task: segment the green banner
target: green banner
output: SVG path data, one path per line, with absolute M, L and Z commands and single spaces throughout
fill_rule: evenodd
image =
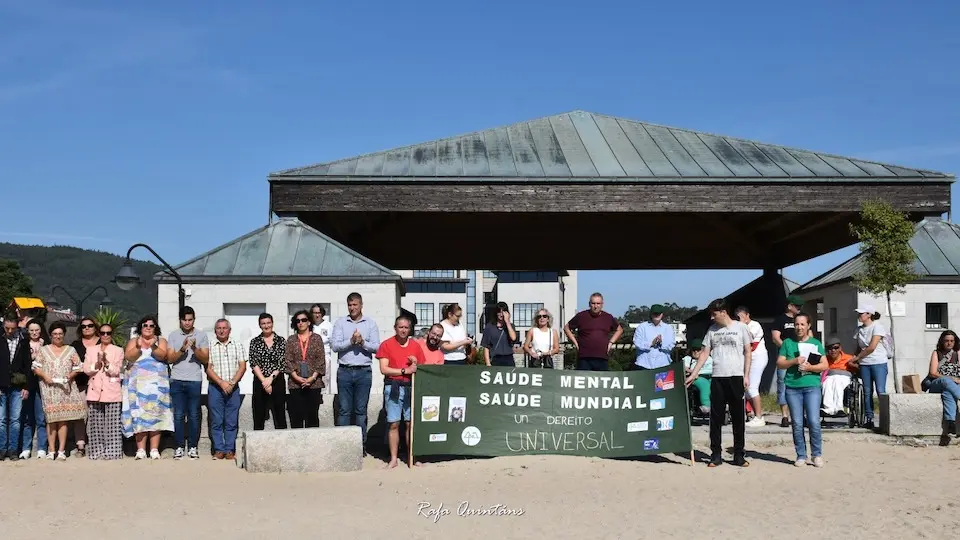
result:
M 692 442 L 686 391 L 683 382 L 683 365 L 676 363 L 657 370 L 600 372 L 518 368 L 429 365 L 418 366 L 414 382 L 414 400 L 412 406 L 414 455 L 462 455 L 493 456 L 551 454 L 605 457 L 623 457 L 692 451 Z

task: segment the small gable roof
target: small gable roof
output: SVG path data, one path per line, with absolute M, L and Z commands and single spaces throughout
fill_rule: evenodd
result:
M 212 281 L 275 282 L 332 281 L 348 283 L 362 281 L 387 282 L 394 281 L 402 283 L 400 275 L 354 251 L 293 217 L 282 217 L 271 223 L 213 249 L 175 267 L 185 281 L 196 282 Z M 154 274 L 154 280 L 164 282 L 175 281 L 173 277 L 163 272 Z
M 914 236 L 910 239 L 909 244 L 914 253 L 914 272 L 919 276 L 919 280 L 932 279 L 960 280 L 960 226 L 943 220 L 938 217 L 928 217 L 916 224 Z M 865 254 L 861 253 L 814 278 L 799 288 L 796 292 L 801 293 L 852 280 L 856 274 L 866 269 Z

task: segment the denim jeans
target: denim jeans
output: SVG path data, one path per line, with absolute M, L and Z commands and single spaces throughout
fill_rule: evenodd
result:
M 787 405 L 787 401 L 785 395 L 785 379 L 786 369 L 777 369 L 777 404 L 780 406 Z
M 42 400 L 39 388 L 35 388 L 31 391 L 27 400 L 22 404 L 21 415 L 21 421 L 22 431 L 20 441 L 20 451 L 32 450 L 34 432 L 36 429 L 37 441 L 37 451 L 46 451 L 48 440 L 45 417 Z
M 174 422 L 174 435 L 176 447 L 183 448 L 188 436 L 189 448 L 194 448 L 198 446 L 200 434 L 202 381 L 187 381 L 172 379 L 170 383 L 170 392 L 172 403 Z M 186 438 L 184 426 L 185 419 L 187 434 Z
M 17 453 L 21 424 L 22 397 L 20 388 L 12 387 L 4 387 L 0 389 L 0 453 L 4 452 Z
M 860 365 L 860 376 L 864 386 L 865 406 L 865 419 L 868 423 L 874 419 L 873 401 L 873 391 L 875 386 L 877 396 L 886 394 L 886 385 L 888 370 L 888 363 L 872 365 Z
M 943 407 L 943 419 L 947 421 L 955 421 L 956 417 L 958 404 L 957 401 L 960 400 L 960 385 L 952 379 L 947 377 L 940 377 L 931 382 L 929 390 L 932 393 L 940 393 Z
M 208 390 L 208 409 L 211 423 L 210 432 L 214 452 L 235 452 L 238 432 L 239 411 L 244 397 L 236 387 L 229 395 L 224 394 L 223 390 L 215 385 L 209 385 Z
M 822 456 L 822 442 L 820 418 L 821 392 L 820 386 L 801 388 L 785 388 L 785 395 L 790 412 L 792 427 L 792 432 L 797 458 L 806 460 L 807 456 L 806 440 L 804 434 L 804 415 L 806 415 L 806 422 L 810 432 L 810 447 L 813 458 Z
M 368 367 L 359 369 L 347 368 L 341 365 L 337 371 L 337 379 L 339 402 L 340 409 L 337 418 L 337 426 L 357 425 L 361 428 L 363 444 L 367 439 L 367 411 L 372 382 L 372 370 Z M 354 423 L 351 422 L 351 414 L 355 417 Z

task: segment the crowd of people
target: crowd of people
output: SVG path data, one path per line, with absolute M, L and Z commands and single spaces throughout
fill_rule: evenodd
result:
M 387 467 L 397 467 L 401 422 L 405 422 L 408 448 L 411 424 L 411 381 L 419 365 L 465 365 L 476 344 L 461 322 L 463 311 L 457 303 L 445 306 L 442 321 L 428 326 L 420 337 L 413 336 L 414 322 L 407 314 L 394 320 L 394 335 L 381 341 L 377 322 L 364 314 L 361 294 L 351 293 L 346 299 L 347 315 L 331 323 L 320 303 L 292 314 L 289 338 L 276 333 L 272 314 L 259 315 L 260 334 L 246 345 L 231 336 L 231 323 L 223 317 L 215 322 L 213 339 L 195 328 L 196 312 L 188 305 L 179 310 L 179 328 L 164 338 L 157 317 L 149 315 L 138 320 L 131 339 L 122 347 L 113 344 L 114 327 L 83 316 L 76 341 L 65 343 L 66 325 L 12 315 L 4 318 L 4 347 L 0 347 L 0 458 L 67 460 L 67 438 L 72 432 L 79 456 L 101 461 L 123 458 L 123 438 L 134 439 L 137 459 L 159 459 L 162 432 L 173 432 L 175 459 L 199 459 L 202 382 L 208 382 L 207 402 L 213 459 L 234 459 L 243 397 L 238 385 L 249 367 L 255 377 L 251 404 L 255 431 L 264 429 L 269 416 L 275 429 L 317 428 L 325 394 L 338 396 L 337 426 L 358 425 L 367 443 L 367 409 L 375 364 L 384 377 L 384 398 L 390 455 Z M 798 465 L 824 466 L 820 414 L 842 414 L 844 389 L 858 375 L 865 385 L 867 427 L 873 427 L 872 390 L 885 393 L 889 355 L 886 332 L 871 305 L 858 308 L 857 354 L 846 354 L 835 337 L 822 344 L 812 333 L 812 318 L 802 311 L 802 299 L 791 296 L 784 314 L 775 320 L 771 336 L 776 348 L 777 386 L 784 427 L 792 427 Z M 745 306 L 732 309 L 719 298 L 707 307 L 712 323 L 703 338 L 689 341 L 685 385 L 697 393 L 702 413 L 710 415 L 710 467 L 721 465 L 721 427 L 730 413 L 734 439 L 734 464 L 746 467 L 745 427 L 765 425 L 760 398 L 760 379 L 768 362 L 763 330 Z M 514 346 L 519 344 L 535 367 L 551 367 L 560 350 L 560 334 L 548 309 L 537 310 L 534 325 L 520 338 L 505 303 L 487 305 L 481 342 L 485 366 L 514 366 Z M 574 315 L 561 329 L 577 352 L 577 370 L 608 371 L 610 353 L 624 331 L 618 320 L 603 310 L 603 295 L 594 292 L 587 309 Z M 958 335 L 946 330 L 932 355 L 924 389 L 943 394 L 944 436 L 955 431 L 960 382 Z M 664 306 L 654 305 L 649 319 L 634 330 L 636 357 L 632 370 L 659 369 L 670 364 L 676 341 L 672 327 L 663 321 Z M 805 430 L 809 431 L 809 458 Z

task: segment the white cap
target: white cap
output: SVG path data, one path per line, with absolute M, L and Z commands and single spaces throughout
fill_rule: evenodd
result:
M 871 315 L 876 313 L 874 306 L 869 304 L 861 305 L 855 309 L 855 312 L 862 314 L 866 313 Z

